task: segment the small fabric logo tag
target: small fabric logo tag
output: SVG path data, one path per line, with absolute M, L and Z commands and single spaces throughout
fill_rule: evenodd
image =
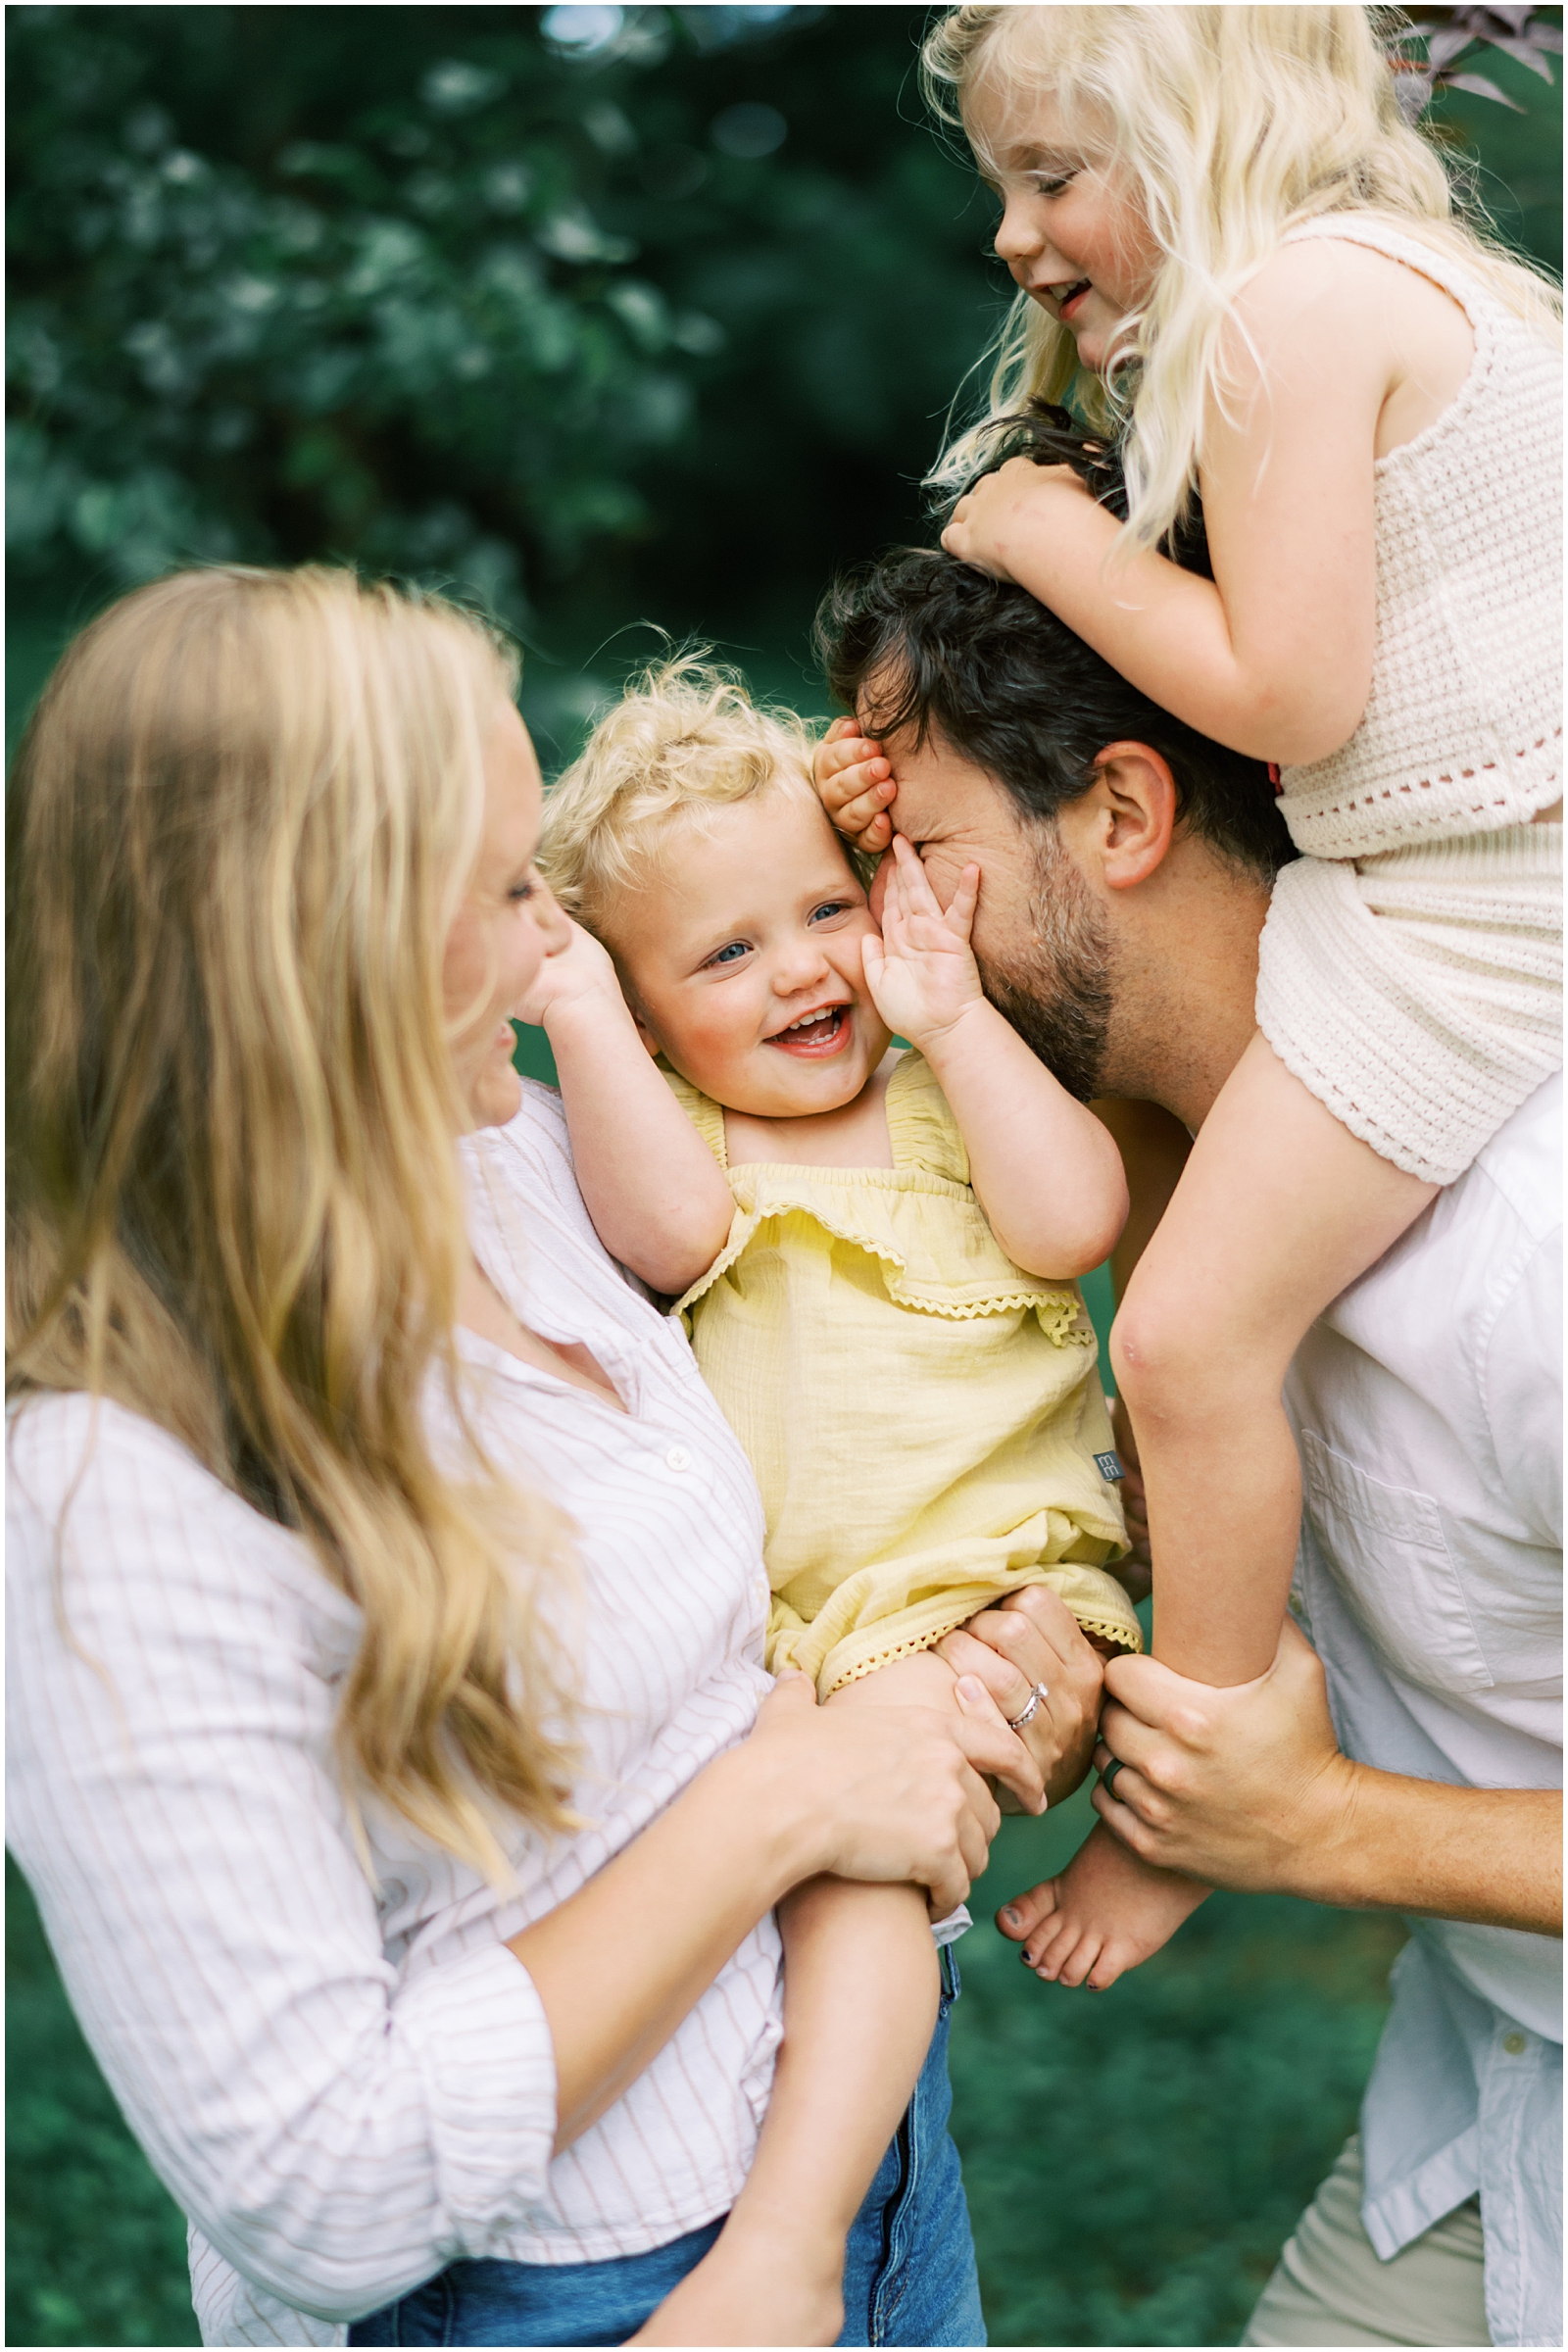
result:
M 1116 1483 L 1124 1477 L 1123 1466 L 1117 1453 L 1113 1451 L 1096 1453 L 1095 1458 L 1102 1479 L 1107 1483 Z

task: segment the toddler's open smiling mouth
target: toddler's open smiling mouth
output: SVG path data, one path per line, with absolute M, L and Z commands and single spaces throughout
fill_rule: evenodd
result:
M 841 1050 L 851 1035 L 850 1006 L 841 1004 L 824 1008 L 796 1022 L 762 1041 L 799 1058 L 826 1058 Z

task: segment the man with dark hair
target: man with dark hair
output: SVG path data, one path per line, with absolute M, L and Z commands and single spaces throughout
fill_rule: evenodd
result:
M 1305 1490 L 1296 1607 L 1315 1646 L 1287 1625 L 1274 1668 L 1256 1683 L 1211 1690 L 1144 1658 L 1109 1665 L 1096 1810 L 1137 1854 L 1204 1882 L 1412 1915 L 1361 2125 L 1287 2248 L 1244 2339 L 1252 2344 L 1553 2344 L 1561 2340 L 1560 1608 L 1560 1077 L 1553 1077 L 1503 1127 L 1476 1162 L 1312 1328 L 1286 1387 Z M 824 668 L 856 722 L 824 768 L 824 798 L 844 831 L 876 852 L 899 830 L 917 848 L 943 904 L 969 862 L 982 872 L 972 940 L 987 994 L 1072 1093 L 1160 1105 L 1174 1183 L 1183 1129 L 1196 1132 L 1252 1035 L 1257 946 L 1275 871 L 1293 854 L 1264 768 L 1196 735 L 1134 690 L 1028 594 L 927 551 L 902 551 L 836 588 L 818 619 Z M 999 1915 L 1005 1933 L 1023 1941 L 1051 1902 L 1036 1888 Z

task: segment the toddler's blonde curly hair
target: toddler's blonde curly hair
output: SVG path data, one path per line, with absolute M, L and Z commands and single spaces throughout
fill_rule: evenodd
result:
M 542 875 L 564 910 L 598 937 L 617 898 L 641 885 L 664 850 L 673 820 L 684 817 L 702 825 L 707 813 L 778 789 L 816 805 L 810 767 L 815 738 L 806 721 L 789 710 L 754 704 L 739 673 L 711 662 L 698 648 L 650 666 L 596 726 L 580 757 L 566 768 L 549 795 L 537 862 Z

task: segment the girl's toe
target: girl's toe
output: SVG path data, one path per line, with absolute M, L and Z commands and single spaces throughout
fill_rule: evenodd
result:
M 1055 1911 L 1055 1881 L 1047 1881 L 1014 1897 L 997 1912 L 996 1921 L 999 1930 L 1011 1940 L 1023 1942 L 1030 1938 L 1036 1929 Z

